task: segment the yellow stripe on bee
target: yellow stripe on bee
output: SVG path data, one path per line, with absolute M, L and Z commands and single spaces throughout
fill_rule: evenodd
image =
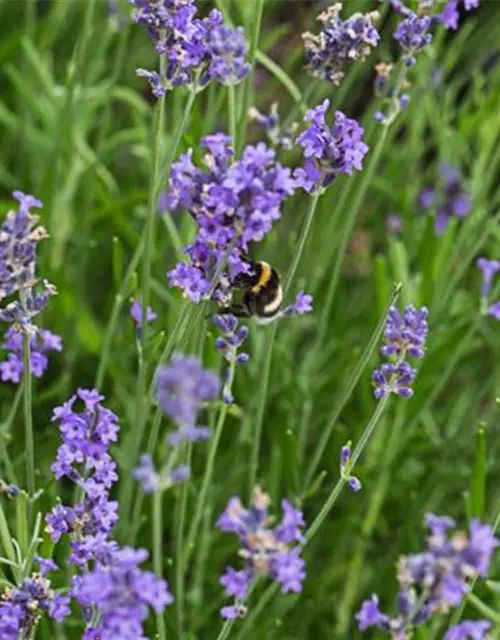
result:
M 268 283 L 271 278 L 272 274 L 272 270 L 269 264 L 265 262 L 260 262 L 261 269 L 261 273 L 258 281 L 256 285 L 254 285 L 251 289 L 252 292 L 257 293 Z

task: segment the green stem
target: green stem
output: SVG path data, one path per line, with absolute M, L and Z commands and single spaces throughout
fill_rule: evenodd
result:
M 324 346 L 335 295 L 339 281 L 343 262 L 348 243 L 355 225 L 361 203 L 370 184 L 388 135 L 388 127 L 384 126 L 380 137 L 372 154 L 368 168 L 364 171 L 361 185 L 356 191 L 346 216 L 341 235 L 332 272 L 329 276 L 329 285 L 318 327 L 316 342 L 314 351 L 316 352 Z M 341 211 L 351 193 L 355 181 L 351 180 L 348 186 L 343 192 L 341 201 L 337 205 L 338 210 Z
M 466 598 L 469 603 L 482 615 L 492 621 L 496 625 L 500 625 L 500 614 L 487 605 L 483 602 L 475 595 L 473 593 L 469 593 Z
M 185 604 L 185 598 L 184 579 L 185 573 L 183 559 L 183 551 L 184 533 L 186 517 L 187 498 L 189 486 L 188 482 L 184 482 L 179 488 L 176 507 L 176 531 L 174 545 L 175 543 L 176 564 L 175 568 L 176 598 L 177 628 L 177 636 L 179 640 L 183 640 L 184 636 Z M 192 443 L 188 443 L 187 447 L 186 464 L 190 467 L 192 450 Z
M 0 452 L 5 470 L 5 476 L 10 483 L 18 484 L 18 482 L 14 467 L 7 450 L 7 440 L 6 436 L 10 431 L 13 422 L 17 413 L 21 399 L 24 394 L 23 387 L 23 383 L 21 382 L 16 391 L 15 397 L 6 421 L 2 426 L 0 436 L 3 440 L 0 444 Z
M 342 477 L 340 477 L 320 511 L 310 526 L 305 533 L 306 540 L 301 546 L 301 550 L 309 543 L 318 531 L 330 512 L 337 500 L 346 482 Z M 379 401 L 373 414 L 370 420 L 366 426 L 353 452 L 351 459 L 351 470 L 353 470 L 356 464 L 386 408 L 390 397 L 390 393 Z M 261 597 L 253 607 L 254 611 L 261 611 L 264 607 L 259 606 L 264 599 L 266 605 L 279 588 L 279 584 L 275 582 L 266 589 Z M 256 616 L 250 616 L 237 639 L 243 638 L 252 621 L 254 620 Z M 224 624 L 218 639 L 227 637 L 230 620 Z M 222 635 L 224 631 L 227 635 Z
M 229 405 L 224 403 L 221 408 L 213 436 L 210 440 L 210 448 L 201 489 L 198 498 L 194 516 L 191 525 L 185 547 L 184 567 L 186 570 L 195 546 L 195 541 L 198 534 L 201 521 L 206 504 L 208 493 L 212 479 L 215 461 L 218 448 L 223 429 L 228 412 Z M 230 365 L 227 388 L 231 390 L 234 379 L 236 363 L 234 360 Z
M 23 405 L 24 411 L 25 435 L 25 451 L 26 483 L 27 491 L 30 498 L 35 494 L 35 472 L 34 449 L 33 423 L 32 410 L 32 378 L 31 367 L 30 344 L 30 337 L 27 331 L 24 335 L 23 346 L 23 397 L 24 401 Z M 26 315 L 28 316 L 26 294 L 22 289 L 20 295 L 22 307 Z M 31 504 L 29 507 L 29 520 L 31 516 Z
M 385 327 L 388 312 L 390 308 L 396 301 L 399 295 L 401 289 L 401 285 L 397 285 L 394 290 L 385 310 L 378 322 L 363 353 L 349 379 L 340 393 L 338 401 L 336 402 L 327 425 L 323 430 L 321 438 L 315 450 L 310 464 L 307 470 L 304 485 L 304 493 L 311 484 L 324 452 L 336 423 L 347 402 L 351 396 L 365 368 L 378 344 Z
M 278 325 L 274 323 L 269 334 L 264 351 L 264 357 L 265 359 L 260 368 L 263 373 L 261 378 L 261 382 L 259 396 L 259 404 L 254 429 L 250 465 L 248 490 L 251 495 L 256 482 L 258 467 L 261 438 L 269 384 L 274 340 Z M 289 288 L 293 280 L 307 240 L 319 199 L 321 194 L 318 192 L 311 198 L 307 215 L 292 262 L 287 274 L 284 289 L 285 294 Z
M 298 244 L 294 254 L 292 262 L 287 273 L 284 289 L 285 294 L 288 290 L 293 280 L 306 243 L 312 224 L 319 199 L 323 192 L 318 191 L 311 197 L 305 223 L 302 229 Z
M 162 545 L 162 536 L 163 524 L 162 517 L 163 493 L 160 489 L 153 493 L 153 562 L 155 574 L 158 578 L 162 578 L 162 560 L 163 556 Z M 159 640 L 166 640 L 166 630 L 163 612 L 157 615 L 157 629 Z
M 243 104 L 243 110 L 240 116 L 238 143 L 235 147 L 237 150 L 237 156 L 239 156 L 243 147 L 246 138 L 247 118 L 247 113 L 253 98 L 253 81 L 256 62 L 256 58 L 260 33 L 264 4 L 264 0 L 255 0 L 254 21 L 248 59 L 251 66 L 249 74 L 244 84 L 242 106 Z

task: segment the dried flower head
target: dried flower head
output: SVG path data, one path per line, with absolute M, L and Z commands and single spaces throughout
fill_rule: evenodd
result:
M 305 578 L 304 561 L 300 556 L 300 546 L 289 546 L 295 542 L 303 543 L 305 539 L 301 531 L 305 524 L 301 511 L 293 508 L 287 500 L 282 500 L 281 504 L 284 514 L 280 524 L 271 529 L 272 520 L 269 514 L 270 497 L 257 486 L 253 494 L 252 505 L 246 510 L 238 497 L 231 498 L 224 512 L 217 521 L 217 527 L 223 531 L 236 533 L 241 543 L 240 555 L 245 561 L 244 570 L 238 571 L 229 566 L 220 579 L 227 595 L 236 598 L 236 604 L 246 596 L 250 583 L 260 575 L 267 575 L 280 584 L 282 593 L 294 592 L 299 593 L 302 589 L 302 582 Z M 235 617 L 235 610 L 224 607 L 221 613 L 224 617 Z
M 344 21 L 340 16 L 342 8 L 342 3 L 336 3 L 318 16 L 318 21 L 322 23 L 322 28 L 318 35 L 307 32 L 302 35 L 308 68 L 311 75 L 330 81 L 338 86 L 344 76 L 347 69 L 357 60 L 364 60 L 378 44 L 380 37 L 374 23 L 379 19 L 379 13 L 375 11 L 365 14 L 356 12 Z

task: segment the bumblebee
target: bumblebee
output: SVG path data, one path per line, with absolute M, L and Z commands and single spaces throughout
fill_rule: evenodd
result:
M 262 261 L 253 261 L 249 259 L 248 262 L 251 269 L 250 273 L 243 273 L 238 275 L 233 282 L 233 288 L 244 290 L 241 303 L 222 307 L 219 313 L 233 315 L 237 317 L 255 317 L 263 323 L 272 321 L 280 312 L 283 300 L 283 291 L 278 273 L 269 263 Z

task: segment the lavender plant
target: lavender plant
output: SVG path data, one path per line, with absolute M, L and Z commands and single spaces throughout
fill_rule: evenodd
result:
M 447 640 L 495 638 L 500 628 L 496 552 L 500 511 L 497 494 L 498 340 L 498 283 L 499 121 L 496 107 L 500 93 L 496 3 L 420 0 L 323 5 L 320 10 L 298 0 L 290 11 L 281 3 L 177 0 L 88 3 L 4 3 L 0 9 L 6 40 L 0 51 L 4 73 L 0 103 L 2 131 L 0 265 L 0 320 L 5 323 L 0 395 L 0 639 L 27 640 L 74 637 L 89 640 L 232 638 L 384 637 Z M 424 551 L 408 554 L 424 513 L 429 533 Z M 9 211 L 8 194 L 19 183 L 42 199 L 15 190 L 16 209 Z M 456 532 L 452 517 L 465 522 L 466 533 Z M 383 362 L 372 368 L 379 344 Z M 397 582 L 388 577 L 397 558 Z

